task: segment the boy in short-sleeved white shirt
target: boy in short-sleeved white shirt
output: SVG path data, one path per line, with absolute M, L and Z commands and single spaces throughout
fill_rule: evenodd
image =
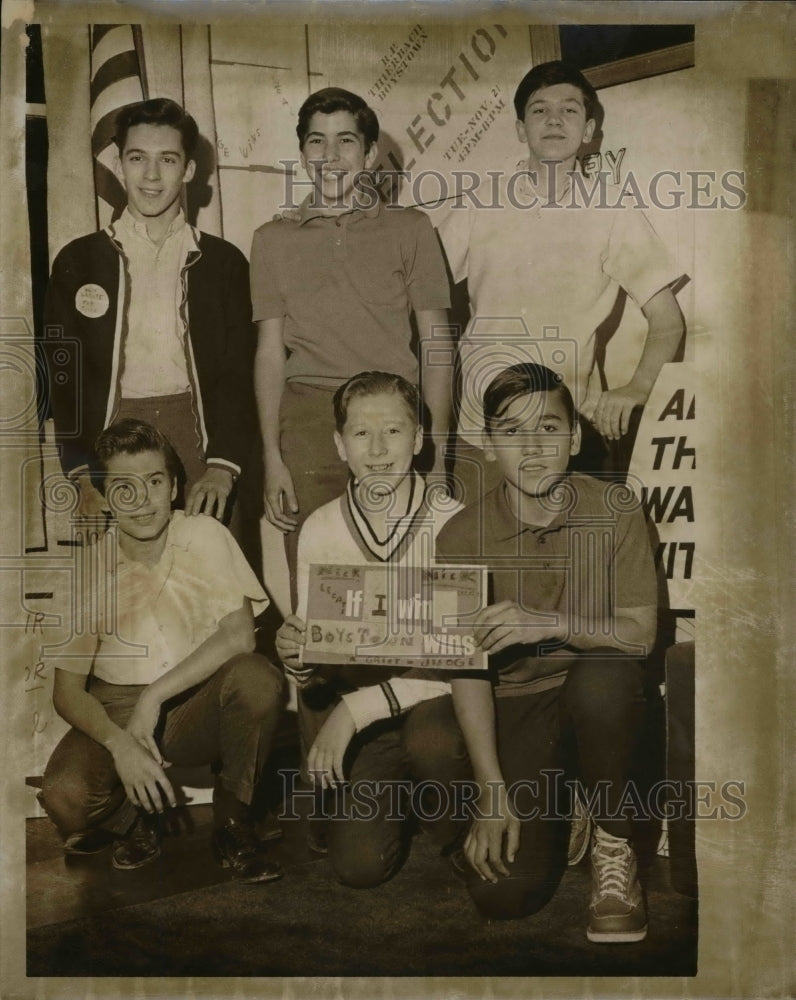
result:
M 528 158 L 512 173 L 502 177 L 497 190 L 484 183 L 476 194 L 483 208 L 466 198 L 460 201 L 438 227 L 455 281 L 467 279 L 472 315 L 459 346 L 462 371 L 462 395 L 458 435 L 470 446 L 480 447 L 483 389 L 500 370 L 525 361 L 540 363 L 558 372 L 571 388 L 576 408 L 606 438 L 616 440 L 627 432 L 633 408 L 644 405 L 662 365 L 673 359 L 683 333 L 682 317 L 670 285 L 681 275 L 646 216 L 634 206 L 598 207 L 585 201 L 572 177 L 579 148 L 593 137 L 598 103 L 596 92 L 579 71 L 557 61 L 535 66 L 520 83 L 514 98 L 518 138 L 528 146 Z M 622 287 L 642 311 L 649 325 L 645 346 L 634 375 L 626 385 L 603 391 L 595 364 L 595 331 L 609 314 Z
M 54 751 L 45 770 L 41 801 L 63 838 L 67 855 L 93 853 L 114 841 L 113 867 L 128 870 L 156 860 L 160 852 L 158 814 L 177 803 L 167 773 L 168 765 L 218 764 L 213 797 L 213 849 L 217 862 L 241 882 L 265 882 L 282 876 L 278 865 L 264 858 L 250 822 L 249 807 L 282 710 L 282 674 L 255 651 L 253 615 L 267 608 L 268 598 L 226 527 L 208 515 L 187 516 L 170 508 L 176 496 L 178 459 L 168 440 L 150 424 L 129 418 L 112 425 L 97 438 L 94 477 L 114 517 L 114 525 L 95 544 L 77 550 L 79 587 L 72 640 L 46 651 L 54 666 L 54 708 L 72 727 Z

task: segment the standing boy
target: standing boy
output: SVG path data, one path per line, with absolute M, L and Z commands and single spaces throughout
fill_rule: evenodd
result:
M 645 403 L 663 364 L 673 359 L 683 333 L 682 316 L 670 286 L 680 276 L 651 224 L 637 207 L 589 205 L 580 174 L 573 180 L 578 150 L 593 137 L 599 105 L 594 89 L 578 70 L 558 61 L 537 65 L 521 80 L 514 97 L 517 137 L 527 146 L 528 158 L 500 184 L 498 208 L 491 204 L 492 194 L 479 193 L 489 207 L 478 208 L 470 198 L 454 206 L 439 228 L 455 282 L 467 279 L 472 316 L 461 342 L 462 392 L 455 472 L 469 502 L 480 494 L 478 475 L 490 475 L 480 452 L 481 406 L 484 387 L 501 368 L 520 361 L 537 361 L 561 373 L 572 391 L 577 409 L 606 439 L 617 440 L 628 431 L 631 412 Z M 627 384 L 603 391 L 595 363 L 595 331 L 610 313 L 622 287 L 642 311 L 648 323 L 646 342 L 634 375 Z
M 119 218 L 105 229 L 76 239 L 63 248 L 55 259 L 45 301 L 45 324 L 78 343 L 78 373 L 65 380 L 59 368 L 59 337 L 47 340 L 52 410 L 64 474 L 80 483 L 81 513 L 99 513 L 103 502 L 91 485 L 87 467 L 92 442 L 103 429 L 122 417 L 140 418 L 160 428 L 173 443 L 183 467 L 185 509 L 187 514 L 207 513 L 222 519 L 228 511 L 230 494 L 250 448 L 255 416 L 251 371 L 255 346 L 245 257 L 232 244 L 187 225 L 181 206 L 184 187 L 194 176 L 198 130 L 194 119 L 172 100 L 158 98 L 124 107 L 116 118 L 117 174 L 127 193 L 127 205 Z
M 336 389 L 357 372 L 378 369 L 397 374 L 416 385 L 420 380 L 436 446 L 434 469 L 442 471 L 451 404 L 451 345 L 447 328 L 448 282 L 438 240 L 426 216 L 418 210 L 384 205 L 364 174 L 376 163 L 379 127 L 376 115 L 361 97 L 336 87 L 312 93 L 299 111 L 297 129 L 302 163 L 314 186 L 299 208 L 299 218 L 270 221 L 255 231 L 251 255 L 251 293 L 259 335 L 255 371 L 255 384 L 263 436 L 266 479 L 266 517 L 285 533 L 292 589 L 295 585 L 297 530 L 311 512 L 344 491 L 349 471 L 334 449 L 331 398 Z M 421 364 L 413 350 L 412 313 L 416 322 Z
M 473 871 L 468 887 L 478 907 L 489 916 L 508 918 L 527 916 L 541 909 L 552 896 L 566 864 L 569 805 L 562 777 L 569 752 L 576 751 L 580 775 L 591 797 L 596 826 L 591 849 L 593 884 L 587 935 L 591 941 L 638 941 L 646 935 L 646 912 L 627 820 L 621 811 L 644 713 L 641 661 L 654 643 L 656 627 L 656 576 L 644 517 L 637 505 L 629 505 L 625 488 L 566 471 L 580 444 L 580 432 L 571 395 L 556 373 L 540 365 L 519 363 L 494 377 L 484 393 L 484 452 L 500 471 L 500 485 L 450 520 L 437 538 L 437 560 L 486 565 L 490 571 L 492 602 L 475 620 L 475 638 L 489 654 L 496 681 L 460 677 L 452 682 L 454 707 L 479 790 L 478 809 L 464 848 Z
M 218 764 L 213 797 L 213 849 L 218 863 L 242 882 L 268 881 L 281 877 L 280 866 L 263 858 L 249 818 L 249 807 L 282 710 L 282 674 L 254 650 L 253 606 L 258 613 L 268 605 L 267 597 L 228 531 L 213 518 L 170 511 L 177 491 L 177 456 L 167 439 L 151 425 L 127 418 L 103 431 L 96 443 L 95 483 L 115 516 L 115 533 L 76 553 L 84 569 L 72 642 L 50 654 L 56 664 L 53 696 L 56 710 L 72 728 L 53 751 L 43 778 L 42 803 L 64 839 L 67 855 L 92 853 L 114 840 L 113 867 L 131 870 L 153 861 L 160 855 L 158 814 L 176 802 L 166 771 L 169 765 Z M 91 564 L 111 548 L 106 578 L 91 577 Z
M 446 493 L 429 487 L 411 466 L 423 442 L 417 389 L 400 376 L 377 371 L 361 373 L 345 383 L 334 395 L 335 446 L 351 477 L 342 495 L 313 512 L 302 526 L 298 547 L 298 602 L 295 615 L 288 616 L 277 635 L 277 649 L 289 673 L 305 685 L 317 670 L 300 660 L 305 641 L 309 568 L 313 563 L 349 565 L 386 563 L 396 579 L 421 572 L 432 556 L 435 533 L 459 507 Z M 339 693 L 332 708 L 317 716 L 314 732 L 305 731 L 308 771 L 318 786 L 333 790 L 326 803 L 331 815 L 327 835 L 330 860 L 341 882 L 354 887 L 372 887 L 392 876 L 403 859 L 409 839 L 405 800 L 398 809 L 397 789 L 415 780 L 434 779 L 431 754 L 445 756 L 434 722 L 440 700 L 450 702 L 449 683 L 429 678 L 411 669 L 395 671 L 365 666 L 328 668 Z M 444 816 L 429 830 L 442 847 L 454 838 L 458 828 Z M 368 805 L 362 818 L 356 817 L 364 801 L 360 792 L 367 787 Z

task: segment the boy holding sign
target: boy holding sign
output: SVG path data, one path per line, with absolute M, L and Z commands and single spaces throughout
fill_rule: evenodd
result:
M 544 366 L 528 363 L 512 366 L 495 377 L 485 390 L 483 449 L 501 473 L 501 483 L 478 502 L 455 515 L 438 534 L 437 557 L 441 562 L 489 566 L 492 602 L 475 619 L 475 639 L 490 656 L 490 678 L 462 677 L 452 680 L 453 704 L 479 789 L 478 810 L 463 849 L 471 867 L 468 888 L 479 909 L 490 917 L 517 918 L 537 912 L 550 900 L 566 865 L 569 785 L 559 781 L 574 750 L 596 825 L 591 848 L 593 887 L 587 936 L 594 942 L 635 942 L 646 936 L 646 912 L 624 805 L 644 712 L 641 660 L 650 652 L 656 633 L 657 585 L 650 542 L 640 505 L 626 488 L 567 471 L 581 443 L 572 396 L 560 377 Z
M 347 381 L 334 395 L 335 446 L 352 474 L 344 494 L 313 512 L 300 530 L 298 549 L 298 605 L 277 633 L 277 650 L 288 671 L 303 686 L 318 672 L 312 665 L 302 664 L 302 652 L 307 642 L 306 622 L 310 565 L 341 565 L 389 564 L 400 572 L 418 571 L 430 562 L 436 531 L 460 508 L 443 490 L 430 488 L 411 466 L 422 445 L 418 391 L 401 376 L 380 372 L 364 372 Z M 341 882 L 356 887 L 370 887 L 388 879 L 397 870 L 405 850 L 408 832 L 394 800 L 395 789 L 437 774 L 429 773 L 430 748 L 440 749 L 434 712 L 450 693 L 449 683 L 425 678 L 419 670 L 387 671 L 372 667 L 336 667 L 334 681 L 338 693 L 332 706 L 316 716 L 317 729 L 301 734 L 308 749 L 307 769 L 318 787 L 331 789 L 334 797 L 333 821 L 328 824 L 329 857 Z M 455 837 L 457 825 L 444 820 L 431 831 L 444 845 Z M 357 796 L 368 784 L 367 816 Z M 302 714 L 305 726 L 314 720 L 306 713 Z

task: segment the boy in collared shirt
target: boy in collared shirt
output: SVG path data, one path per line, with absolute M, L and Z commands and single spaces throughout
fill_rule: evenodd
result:
M 502 180 L 497 209 L 491 192 L 480 199 L 490 207 L 480 208 L 467 198 L 454 206 L 438 228 L 455 281 L 467 279 L 472 315 L 459 346 L 462 382 L 455 474 L 467 504 L 494 483 L 488 478 L 495 468 L 484 462 L 480 444 L 482 390 L 501 368 L 524 361 L 535 361 L 560 372 L 572 392 L 578 412 L 608 441 L 617 441 L 628 432 L 632 411 L 645 403 L 663 364 L 672 360 L 683 336 L 683 320 L 671 287 L 680 274 L 646 216 L 635 207 L 590 205 L 580 194 L 581 185 L 572 181 L 577 152 L 594 134 L 599 106 L 596 91 L 578 70 L 558 61 L 537 65 L 521 80 L 514 98 L 517 136 L 528 149 L 528 158 Z M 626 385 L 603 390 L 595 366 L 595 332 L 611 311 L 621 287 L 641 310 L 649 325 L 644 347 L 634 375 Z
M 313 93 L 299 110 L 297 130 L 303 164 L 315 186 L 299 208 L 299 217 L 268 222 L 255 232 L 251 255 L 251 294 L 259 333 L 255 377 L 265 456 L 267 518 L 283 531 L 294 593 L 298 528 L 312 511 L 344 491 L 349 471 L 334 449 L 331 397 L 336 389 L 356 373 L 375 369 L 396 373 L 416 385 L 420 380 L 436 446 L 434 470 L 444 469 L 443 443 L 448 432 L 451 402 L 450 338 L 447 331 L 448 281 L 437 238 L 426 216 L 416 209 L 383 205 L 364 174 L 376 163 L 379 126 L 375 113 L 356 95 L 334 87 Z M 412 345 L 411 313 L 415 316 L 421 355 L 420 366 Z
M 484 393 L 483 451 L 498 467 L 502 482 L 476 503 L 453 517 L 437 536 L 437 561 L 486 565 L 490 571 L 492 602 L 475 620 L 475 640 L 489 654 L 495 689 L 488 679 L 458 678 L 452 681 L 454 707 L 479 790 L 478 810 L 463 849 L 473 870 L 468 887 L 479 909 L 492 917 L 522 917 L 538 911 L 551 899 L 566 864 L 568 819 L 567 788 L 560 780 L 574 745 L 582 781 L 594 799 L 595 829 L 591 851 L 593 886 L 587 935 L 591 941 L 638 941 L 646 935 L 646 910 L 638 879 L 629 823 L 621 811 L 644 711 L 641 659 L 650 652 L 656 633 L 657 586 L 652 553 L 643 514 L 622 486 L 567 472 L 571 456 L 577 453 L 581 438 L 571 395 L 559 376 L 544 366 L 526 363 L 507 368 L 493 379 Z
M 72 727 L 53 752 L 45 771 L 41 801 L 64 839 L 66 855 L 93 853 L 113 841 L 113 867 L 129 870 L 154 861 L 161 853 L 157 815 L 176 802 L 167 774 L 168 765 L 219 764 L 213 795 L 214 830 L 211 844 L 219 864 L 242 882 L 265 882 L 281 877 L 280 867 L 264 858 L 250 821 L 249 807 L 282 710 L 283 675 L 254 649 L 253 613 L 266 609 L 269 600 L 229 532 L 212 517 L 170 510 L 176 496 L 178 459 L 168 440 L 151 425 L 127 418 L 104 430 L 96 441 L 95 483 L 114 515 L 115 525 L 92 546 L 75 550 L 84 567 L 76 574 L 77 610 L 72 639 L 46 653 L 55 665 L 53 699 L 56 710 Z M 105 562 L 105 574 L 91 571 Z
M 104 230 L 71 241 L 56 257 L 46 295 L 44 324 L 79 342 L 79 374 L 64 380 L 59 359 L 59 337 L 46 339 L 53 419 L 64 473 L 79 482 L 81 513 L 96 514 L 102 509 L 102 499 L 92 487 L 87 467 L 92 442 L 103 428 L 123 417 L 143 419 L 159 427 L 172 441 L 183 467 L 185 512 L 205 512 L 222 519 L 228 514 L 232 489 L 248 453 L 255 424 L 251 369 L 255 346 L 245 257 L 232 244 L 188 226 L 181 208 L 182 192 L 195 173 L 196 121 L 173 101 L 157 98 L 122 108 L 112 125 L 119 155 L 116 173 L 127 194 L 127 205 L 120 218 Z

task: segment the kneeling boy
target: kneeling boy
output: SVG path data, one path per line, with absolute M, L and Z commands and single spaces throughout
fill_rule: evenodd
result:
M 571 395 L 559 376 L 539 364 L 522 363 L 504 370 L 491 381 L 484 395 L 484 450 L 489 460 L 498 462 L 501 484 L 448 522 L 437 539 L 437 560 L 489 566 L 493 601 L 476 619 L 476 640 L 489 655 L 496 682 L 465 677 L 452 681 L 454 707 L 479 788 L 478 810 L 465 843 L 465 854 L 476 874 L 469 878 L 469 889 L 480 910 L 493 917 L 520 917 L 539 911 L 551 898 L 567 863 L 568 786 L 558 782 L 565 769 L 566 751 L 576 747 L 580 775 L 591 795 L 602 791 L 591 850 L 593 885 L 587 934 L 591 941 L 638 941 L 646 935 L 646 915 L 628 823 L 621 811 L 644 709 L 641 662 L 654 643 L 656 623 L 656 575 L 645 522 L 638 504 L 628 504 L 625 488 L 566 471 L 579 445 L 579 429 Z
M 298 550 L 298 602 L 296 613 L 285 620 L 277 635 L 277 649 L 287 670 L 303 685 L 317 672 L 311 665 L 300 665 L 300 652 L 305 643 L 309 566 L 314 563 L 349 565 L 387 562 L 400 573 L 418 570 L 431 557 L 435 532 L 460 507 L 443 492 L 429 488 L 411 466 L 422 445 L 418 391 L 399 375 L 367 371 L 348 380 L 334 395 L 335 441 L 341 460 L 347 463 L 352 476 L 343 495 L 312 512 L 300 531 Z M 354 887 L 371 887 L 391 877 L 401 863 L 407 841 L 407 825 L 394 797 L 400 787 L 406 790 L 413 781 L 437 778 L 433 757 L 445 756 L 436 737 L 435 715 L 442 702 L 449 703 L 450 684 L 421 677 L 416 670 L 392 671 L 366 666 L 330 668 L 340 695 L 325 713 L 316 715 L 314 732 L 304 734 L 308 770 L 317 785 L 333 790 L 325 803 L 332 813 L 327 829 L 329 858 L 341 882 Z M 457 826 L 444 817 L 428 831 L 444 846 L 455 837 Z M 368 819 L 357 819 L 357 788 L 366 788 L 372 808 Z
M 115 517 L 110 536 L 79 552 L 89 558 L 112 549 L 105 579 L 85 575 L 73 641 L 57 656 L 53 696 L 56 710 L 72 727 L 51 756 L 44 775 L 42 803 L 64 839 L 66 854 L 88 854 L 114 840 L 113 866 L 120 869 L 138 868 L 160 854 L 158 814 L 176 802 L 166 771 L 170 763 L 187 766 L 221 762 L 215 782 L 213 849 L 218 863 L 241 882 L 262 882 L 282 877 L 279 866 L 263 857 L 249 820 L 249 806 L 282 709 L 282 676 L 264 657 L 254 653 L 253 607 L 259 614 L 268 599 L 227 529 L 209 515 L 191 517 L 170 508 L 176 495 L 178 459 L 169 441 L 148 423 L 127 418 L 104 430 L 96 441 L 95 481 Z M 106 610 L 93 623 L 97 608 Z

